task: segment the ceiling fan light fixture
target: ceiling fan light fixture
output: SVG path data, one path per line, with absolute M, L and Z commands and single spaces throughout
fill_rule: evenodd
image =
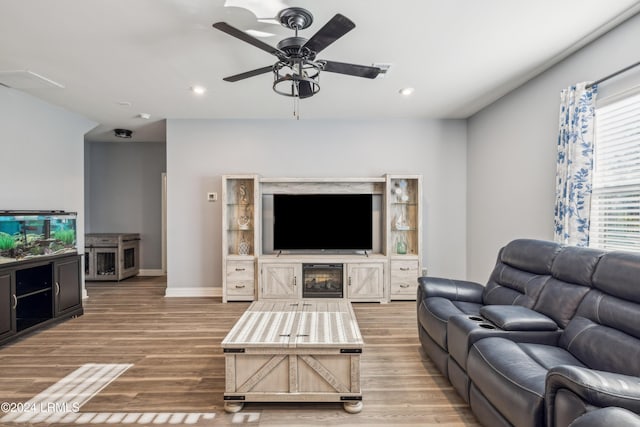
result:
M 274 91 L 280 95 L 302 99 L 311 97 L 320 91 L 319 77 L 320 73 L 320 65 L 309 61 L 303 65 L 293 66 L 287 63 L 281 62 L 276 63 L 273 68 L 274 82 L 272 87 Z

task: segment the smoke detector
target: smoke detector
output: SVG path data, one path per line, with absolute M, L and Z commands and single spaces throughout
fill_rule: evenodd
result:
M 132 131 L 127 129 L 114 129 L 114 135 L 119 138 L 123 138 L 128 139 L 132 137 Z

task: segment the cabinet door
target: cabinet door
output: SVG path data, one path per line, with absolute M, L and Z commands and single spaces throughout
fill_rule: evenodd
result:
M 111 280 L 113 281 L 118 280 L 118 268 L 120 261 L 119 252 L 117 247 L 111 248 L 95 248 L 92 250 L 93 254 L 92 261 L 93 259 L 93 280 Z
M 349 264 L 347 267 L 347 295 L 349 299 L 362 300 L 381 300 L 384 296 L 384 263 L 363 263 L 361 264 Z
M 89 280 L 93 279 L 95 275 L 94 270 L 94 263 L 93 250 L 85 247 L 84 258 L 85 280 Z
M 125 278 L 137 275 L 139 272 L 139 246 L 140 244 L 138 240 L 126 241 L 122 244 L 119 262 L 120 264 L 120 274 L 118 278 L 119 280 Z
M 298 298 L 300 293 L 298 283 L 301 279 L 301 264 L 287 264 L 275 263 L 271 264 L 266 263 L 262 265 L 261 298 Z
M 9 271 L 7 272 L 0 272 L 0 339 L 8 337 L 16 333 L 15 320 L 15 308 L 16 300 L 13 273 Z
M 55 317 L 82 307 L 81 306 L 80 260 L 78 256 L 54 262 L 55 280 Z

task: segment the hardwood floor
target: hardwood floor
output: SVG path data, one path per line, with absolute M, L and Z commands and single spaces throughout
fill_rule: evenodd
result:
M 59 406 L 34 415 L 23 414 L 22 422 L 11 421 L 10 414 L 0 413 L 0 426 L 153 425 L 173 425 L 222 426 L 231 425 L 286 426 L 350 425 L 359 426 L 479 426 L 468 407 L 420 349 L 416 331 L 415 302 L 394 302 L 389 304 L 357 303 L 353 305 L 365 343 L 361 366 L 364 409 L 358 414 L 347 414 L 340 404 L 247 404 L 237 415 L 223 412 L 224 359 L 220 342 L 250 303 L 221 303 L 220 298 L 164 298 L 164 278 L 135 278 L 118 283 L 87 282 L 88 298 L 85 302 L 85 314 L 29 335 L 0 348 L 0 402 L 13 402 L 14 408 L 44 391 L 44 399 L 54 400 L 53 387 L 59 387 L 59 381 L 86 364 L 133 364 L 80 407 L 79 413 L 61 413 Z

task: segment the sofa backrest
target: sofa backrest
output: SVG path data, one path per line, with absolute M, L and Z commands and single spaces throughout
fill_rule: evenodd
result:
M 500 251 L 496 265 L 483 292 L 483 304 L 518 305 L 532 308 L 537 300 L 541 291 L 551 277 L 551 269 L 556 255 L 560 252 L 562 245 L 553 242 L 529 239 L 518 239 L 509 243 Z
M 640 376 L 640 254 L 617 252 L 611 252 L 602 256 L 592 277 L 592 288 L 582 300 L 574 316 L 561 336 L 559 344 L 586 365 L 593 369 L 620 373 L 629 375 Z
M 560 328 L 565 328 L 573 317 L 580 303 L 591 287 L 592 277 L 601 258 L 605 252 L 601 250 L 571 246 L 567 246 L 562 248 L 555 258 L 551 268 L 551 278 L 541 291 L 533 309 L 553 319 Z

